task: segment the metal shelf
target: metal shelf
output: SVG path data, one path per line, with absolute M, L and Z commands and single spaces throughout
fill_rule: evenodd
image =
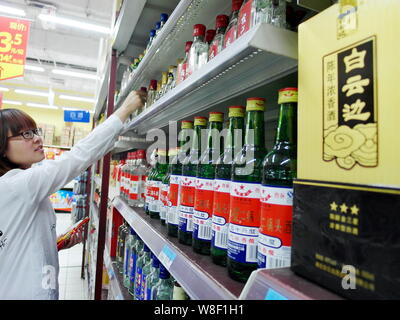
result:
M 242 292 L 239 299 L 244 300 L 340 300 L 344 299 L 318 285 L 298 276 L 291 271 L 290 268 L 282 268 L 268 270 L 264 269 L 260 269 L 253 272 L 247 282 L 245 287 Z
M 213 264 L 210 257 L 194 253 L 191 246 L 187 246 L 180 244 L 176 238 L 167 235 L 166 227 L 161 225 L 159 221 L 152 219 L 140 208 L 132 208 L 128 206 L 126 202 L 119 197 L 116 197 L 113 202 L 114 206 L 129 224 L 138 234 L 165 266 L 173 276 L 182 286 L 192 299 L 201 300 L 232 300 L 238 298 L 245 284 L 234 281 L 228 277 L 226 268 Z
M 120 153 L 128 151 L 134 149 L 147 149 L 151 142 L 146 141 L 144 138 L 131 138 L 131 140 L 121 140 L 116 142 L 112 151 L 112 154 Z
M 134 130 L 143 134 L 154 128 L 160 128 L 168 124 L 171 119 L 181 119 L 198 113 L 214 105 L 240 95 L 255 88 L 282 78 L 287 75 L 293 73 L 297 70 L 297 33 L 287 30 L 277 28 L 268 24 L 261 24 L 246 33 L 204 66 L 172 90 L 126 125 L 126 131 Z

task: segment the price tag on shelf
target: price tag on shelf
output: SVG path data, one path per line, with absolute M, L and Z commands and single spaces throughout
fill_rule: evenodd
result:
M 176 257 L 176 253 L 170 248 L 166 245 L 165 244 L 159 256 L 159 259 L 162 264 L 168 269 L 169 269 Z
M 288 299 L 276 291 L 270 288 L 269 288 L 266 295 L 264 300 L 288 300 Z
M 3 17 L 0 17 L 0 80 L 8 79 L 18 77 L 24 75 L 24 68 L 26 56 L 26 51 L 29 35 L 30 21 L 19 19 Z

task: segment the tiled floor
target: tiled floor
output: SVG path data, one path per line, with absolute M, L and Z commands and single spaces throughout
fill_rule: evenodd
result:
M 59 262 L 60 266 L 59 281 L 59 300 L 87 300 L 87 281 L 82 279 L 81 278 L 82 252 L 83 245 L 79 243 L 72 248 L 63 250 L 59 252 Z M 70 214 L 61 213 L 57 213 L 57 235 L 61 234 L 72 224 L 71 221 Z

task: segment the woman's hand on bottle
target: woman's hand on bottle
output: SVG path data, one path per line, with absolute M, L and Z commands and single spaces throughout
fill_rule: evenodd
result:
M 138 109 L 144 106 L 144 105 L 147 100 L 147 93 L 143 91 L 133 91 L 129 93 L 129 94 L 126 98 L 121 107 L 115 111 L 115 114 L 120 118 L 122 122 L 125 122 L 129 116 L 131 114 L 137 110 Z

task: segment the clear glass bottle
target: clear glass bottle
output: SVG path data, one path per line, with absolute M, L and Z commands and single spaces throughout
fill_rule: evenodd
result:
M 135 207 L 144 207 L 143 186 L 143 182 L 146 171 L 148 166 L 147 165 L 145 151 L 143 150 L 136 150 L 136 164 L 132 172 L 132 178 L 133 182 L 132 187 L 132 193 L 134 202 L 132 205 Z
M 133 296 L 133 300 L 135 297 L 136 275 L 136 268 L 137 262 L 139 258 L 143 253 L 144 244 L 142 240 L 140 239 L 139 235 L 136 234 L 136 240 L 131 250 L 130 264 L 129 269 L 130 267 L 130 277 L 129 294 Z
M 267 14 L 265 15 L 262 10 L 262 7 L 256 9 L 261 11 L 258 13 L 257 11 L 256 23 L 265 22 L 280 28 L 286 28 L 287 24 L 286 23 L 286 8 L 287 4 L 285 0 L 265 0 L 263 1 L 259 0 L 260 3 L 267 2 Z
M 168 19 L 168 14 L 164 13 L 163 12 L 160 16 L 160 27 L 156 32 L 156 36 L 160 33 L 163 27 L 167 21 Z
M 195 24 L 193 34 L 194 38 L 193 43 L 190 49 L 189 56 L 189 65 L 188 76 L 189 76 L 199 69 L 208 62 L 208 44 L 205 40 L 206 26 L 202 24 Z
M 148 171 L 147 177 L 145 183 L 145 210 L 146 214 L 149 214 L 149 207 L 153 199 L 152 195 L 150 194 L 152 193 L 153 177 L 156 172 L 157 156 L 157 149 L 154 149 L 150 157 L 150 165 Z
M 134 228 L 130 227 L 130 231 L 127 235 L 127 238 L 125 242 L 125 247 L 124 268 L 124 274 L 123 281 L 124 287 L 129 288 L 130 284 L 130 275 L 133 261 L 131 261 L 132 257 L 136 255 L 135 249 L 136 251 L 135 246 L 137 238 L 136 237 L 136 232 L 132 229 Z
M 129 188 L 128 197 L 127 201 L 129 206 L 135 206 L 137 198 L 137 195 L 135 187 L 136 187 L 136 178 L 133 174 L 135 168 L 136 162 L 136 152 L 132 152 L 131 154 L 130 152 L 129 163 Z
M 183 81 L 187 78 L 188 68 L 189 54 L 191 47 L 193 43 L 192 41 L 188 41 L 185 45 L 185 56 L 182 62 L 178 64 L 177 70 L 177 74 L 176 85 Z
M 162 94 L 163 95 L 164 95 L 175 87 L 176 72 L 177 68 L 178 67 L 170 65 L 168 71 L 168 78 L 167 83 Z
M 142 255 L 138 258 L 136 266 L 135 283 L 135 300 L 143 300 L 144 298 L 142 295 L 143 270 L 143 269 L 151 260 L 151 255 L 150 250 L 146 244 L 144 244 L 143 251 Z
M 118 272 L 119 271 L 122 275 L 124 271 L 124 265 L 125 247 L 125 243 L 126 237 L 129 231 L 128 226 L 128 225 L 124 220 L 124 223 L 120 226 L 118 230 L 117 245 L 117 252 L 116 256 Z
M 185 291 L 178 282 L 179 281 L 174 280 L 173 282 L 174 284 L 173 291 L 173 295 L 172 300 L 191 300 Z
M 157 284 L 152 288 L 152 300 L 172 300 L 173 294 L 173 281 L 171 278 L 170 274 L 166 268 L 160 263 L 160 269 L 159 280 Z
M 146 105 L 145 104 L 145 108 L 148 108 L 154 103 L 156 95 L 157 89 L 157 80 L 151 80 L 150 83 L 149 88 Z
M 159 279 L 160 268 L 159 267 L 160 263 L 158 259 L 155 255 L 153 255 L 152 260 L 152 270 L 148 276 L 146 277 L 145 286 L 145 300 L 151 300 L 151 291 L 154 286 L 158 283 Z
M 168 82 L 168 72 L 162 72 L 162 77 L 161 84 L 160 88 L 158 88 L 155 101 L 159 100 L 163 95 Z
M 216 34 L 213 40 L 209 46 L 209 60 L 210 60 L 220 53 L 222 51 L 224 43 L 224 37 L 226 30 L 227 27 L 229 23 L 229 17 L 226 15 L 218 15 L 216 19 Z
M 152 45 L 156 35 L 156 30 L 152 29 L 149 34 L 149 38 L 144 54 L 145 54 L 149 51 Z M 140 63 L 140 60 L 139 61 Z
M 147 296 L 146 292 L 147 288 L 147 282 L 150 275 L 154 270 L 153 265 L 153 259 L 154 255 L 152 252 L 150 255 L 150 259 L 147 261 L 142 270 L 142 274 L 141 291 L 141 296 L 140 294 L 141 299 L 139 300 L 146 300 L 146 296 Z
M 229 24 L 226 30 L 226 32 L 224 38 L 224 48 L 228 47 L 228 46 L 236 40 L 237 36 L 238 19 L 239 11 L 243 2 L 243 0 L 232 0 L 232 11 L 229 20 Z

